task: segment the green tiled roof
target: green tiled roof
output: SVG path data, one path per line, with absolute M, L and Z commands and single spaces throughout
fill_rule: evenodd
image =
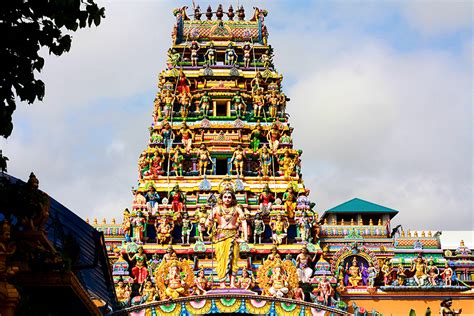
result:
M 379 213 L 377 214 L 384 213 L 393 215 L 391 217 L 397 214 L 399 211 L 392 209 L 373 203 L 357 198 L 353 199 L 332 208 L 326 211 L 325 210 L 325 214 L 332 213 Z

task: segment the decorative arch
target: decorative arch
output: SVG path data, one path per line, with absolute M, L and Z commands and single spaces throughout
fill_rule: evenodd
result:
M 380 271 L 379 263 L 375 254 L 366 247 L 364 246 L 358 246 L 356 242 L 352 247 L 346 246 L 340 249 L 333 257 L 331 265 L 331 270 L 334 274 L 336 269 L 340 263 L 345 261 L 349 257 L 354 256 L 358 256 L 364 258 L 368 263 L 372 263 L 377 270 Z

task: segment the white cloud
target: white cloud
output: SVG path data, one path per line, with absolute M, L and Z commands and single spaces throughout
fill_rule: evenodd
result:
M 472 29 L 473 23 L 473 2 L 466 0 L 455 0 L 451 1 L 443 0 L 426 1 L 419 0 L 415 1 L 407 1 L 401 2 L 402 6 L 401 12 L 410 24 L 423 34 L 429 36 L 444 35 L 464 29 Z

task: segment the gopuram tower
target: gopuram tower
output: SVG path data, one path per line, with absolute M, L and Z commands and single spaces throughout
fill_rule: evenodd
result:
M 411 307 L 428 312 L 426 301 L 433 309 L 439 306 L 449 311 L 452 298 L 466 309 L 473 295 L 474 273 L 472 252 L 461 242 L 457 249 L 441 249 L 440 233 L 405 231 L 401 225 L 392 228 L 390 223 L 397 210 L 357 198 L 352 199 L 327 210 L 319 217 L 304 185 L 301 172 L 301 151 L 293 147 L 292 132 L 287 112 L 290 99 L 282 91 L 282 77 L 273 63 L 273 49 L 268 43 L 268 33 L 264 22 L 267 12 L 254 7 L 249 20 L 243 7 L 225 10 L 220 6 L 202 13 L 198 6 L 189 16 L 185 7 L 173 11 L 176 18 L 166 68 L 159 73 L 158 88 L 153 104 L 148 144 L 138 158 L 138 185 L 133 188 L 133 203 L 123 213 L 123 223 L 93 221 L 93 226 L 104 233 L 115 284 L 115 292 L 120 305 L 115 315 L 194 315 L 198 314 L 305 315 L 366 315 L 369 308 L 372 315 L 381 315 L 376 311 L 406 315 Z

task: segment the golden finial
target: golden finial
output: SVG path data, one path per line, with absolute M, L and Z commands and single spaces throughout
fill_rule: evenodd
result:
M 111 221 L 114 226 L 116 223 L 115 217 L 114 219 L 113 217 Z
M 426 237 L 425 232 L 426 231 L 422 231 L 421 233 L 421 237 Z
M 105 225 L 106 223 L 106 218 L 104 217 L 102 221 L 102 224 Z
M 430 231 L 428 231 L 428 237 L 432 237 L 432 232 Z
M 93 221 L 94 226 L 95 225 L 98 225 L 98 219 L 95 217 Z
M 369 225 L 372 226 L 373 226 L 373 220 L 371 217 L 369 220 Z
M 354 226 L 355 222 L 354 224 L 354 218 L 351 218 L 351 220 L 350 225 L 353 226 Z
M 377 225 L 380 226 L 382 225 L 382 221 L 383 220 L 379 219 Z
M 90 222 L 88 216 L 86 219 L 86 223 L 89 224 Z

